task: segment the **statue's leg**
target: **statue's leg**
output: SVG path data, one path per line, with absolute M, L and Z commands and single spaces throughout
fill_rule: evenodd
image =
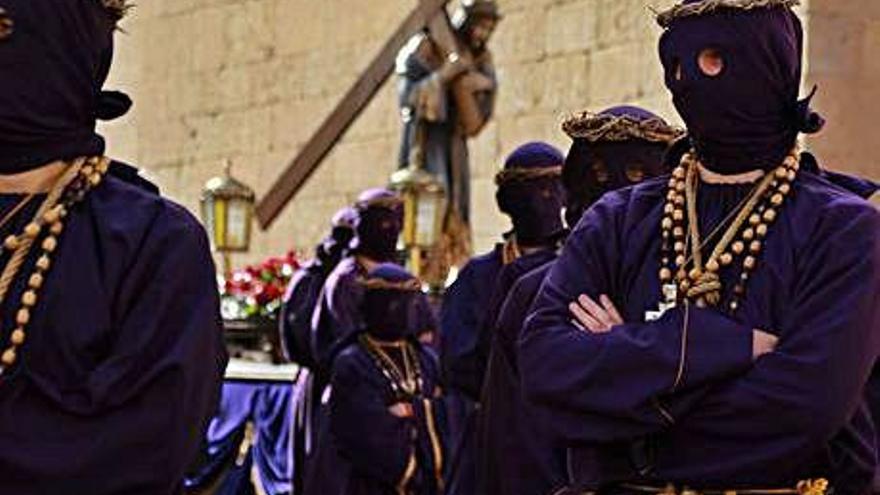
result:
M 454 134 L 451 140 L 449 166 L 450 170 L 452 194 L 449 214 L 446 225 L 446 236 L 450 238 L 448 257 L 452 265 L 461 266 L 469 259 L 472 253 L 471 246 L 471 235 L 469 222 L 470 182 L 467 147 L 465 137 Z

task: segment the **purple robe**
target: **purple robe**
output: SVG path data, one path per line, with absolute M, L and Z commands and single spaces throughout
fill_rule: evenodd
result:
M 479 361 L 478 355 L 479 341 L 482 329 L 485 325 L 487 312 L 496 279 L 503 266 L 502 257 L 503 246 L 499 244 L 490 252 L 472 259 L 463 267 L 456 280 L 446 292 L 441 310 L 441 357 L 445 384 L 448 390 L 462 393 L 471 400 L 475 401 L 479 398 L 482 374 L 480 370 L 484 363 Z
M 333 449 L 334 455 L 323 459 L 336 459 L 332 466 L 323 466 L 334 479 L 326 479 L 322 487 L 311 487 L 309 493 L 328 495 L 397 495 L 396 486 L 407 476 L 413 480 L 408 486 L 413 490 L 405 492 L 421 495 L 439 494 L 435 468 L 442 467 L 446 456 L 445 415 L 444 400 L 437 398 L 439 372 L 435 357 L 415 343 L 415 348 L 418 352 L 424 384 L 419 397 L 411 400 L 415 415 L 411 418 L 398 418 L 387 410 L 396 401 L 384 375 L 358 342 L 343 350 L 334 363 L 329 400 L 328 435 L 322 438 L 319 449 Z M 407 473 L 411 455 L 416 463 L 415 472 Z M 437 451 L 431 439 L 432 435 L 439 441 Z
M 535 410 L 523 399 L 517 363 L 517 342 L 531 306 L 546 275 L 552 267 L 552 260 L 531 271 L 519 278 L 510 291 L 496 322 L 482 401 L 483 428 L 481 436 L 480 482 L 483 493 L 495 495 L 518 495 L 549 494 L 564 486 L 567 478 L 565 465 L 566 451 L 554 441 Z
M 303 267 L 295 272 L 291 280 L 284 298 L 279 325 L 280 338 L 285 356 L 288 360 L 312 369 L 315 365 L 315 359 L 312 353 L 311 336 L 312 330 L 312 318 L 320 297 L 322 288 L 326 279 L 325 267 L 317 260 L 312 260 Z
M 876 358 L 880 323 L 880 215 L 873 206 L 811 172 L 802 172 L 771 230 L 739 311 L 731 318 L 712 309 L 690 308 L 686 352 L 682 355 L 683 307 L 670 310 L 659 320 L 645 324 L 645 311 L 654 311 L 661 296 L 658 276 L 659 228 L 666 192 L 666 180 L 657 180 L 605 196 L 581 221 L 542 287 L 520 342 L 520 369 L 525 393 L 552 419 L 547 423 L 569 444 L 575 486 L 590 488 L 620 481 L 682 482 L 694 486 L 791 486 L 802 478 L 827 477 L 841 494 L 868 493 L 876 462 L 874 433 L 865 402 L 865 384 Z M 591 334 L 573 327 L 567 306 L 582 292 L 593 297 L 608 293 L 628 323 L 605 334 Z M 702 184 L 698 200 L 702 232 L 708 232 L 752 187 Z M 757 327 L 780 336 L 778 349 L 752 362 L 752 330 Z M 674 387 L 682 356 L 685 369 L 678 386 Z M 728 294 L 732 275 L 725 271 L 721 276 Z
M 503 304 L 515 282 L 527 272 L 550 261 L 556 257 L 556 250 L 547 248 L 524 255 L 502 267 L 495 281 L 495 287 L 488 308 L 486 319 L 479 335 L 479 345 L 477 349 L 478 362 L 483 364 L 479 371 L 478 381 L 481 385 L 480 409 L 476 414 L 476 426 L 474 434 L 474 448 L 476 476 L 475 483 L 477 493 L 493 493 L 497 476 L 493 469 L 500 453 L 490 448 L 493 436 L 510 434 L 501 430 L 492 415 L 498 407 L 506 407 L 493 401 L 492 410 L 487 410 L 488 401 L 497 397 L 501 390 L 494 388 L 496 383 L 486 384 L 486 376 L 492 365 L 495 352 L 491 345 L 494 341 L 495 325 Z
M 312 322 L 315 311 L 322 295 L 322 290 L 327 278 L 327 268 L 320 258 L 316 258 L 295 273 L 289 285 L 281 312 L 279 327 L 284 352 L 288 359 L 312 371 L 302 373 L 300 377 L 300 395 L 294 403 L 294 416 L 293 478 L 294 492 L 298 493 L 302 491 L 314 450 L 315 432 L 318 426 L 317 419 L 320 413 L 320 384 L 316 384 L 314 371 L 318 366 L 312 343 Z
M 503 265 L 503 245 L 499 244 L 490 252 L 473 258 L 464 267 L 456 280 L 448 289 L 444 296 L 441 312 L 440 354 L 444 387 L 450 398 L 450 432 L 452 439 L 450 450 L 452 459 L 448 475 L 447 490 L 450 495 L 473 495 L 476 482 L 476 466 L 474 436 L 476 419 L 474 413 L 480 390 L 481 363 L 477 359 L 481 330 L 485 324 L 486 314 L 495 280 Z
M 219 475 L 226 474 L 219 484 L 220 493 L 239 495 L 253 493 L 254 489 L 250 481 L 249 466 L 256 466 L 262 491 L 269 495 L 285 495 L 293 493 L 293 410 L 296 400 L 302 400 L 302 393 L 296 390 L 303 386 L 303 380 L 298 379 L 296 384 L 252 381 L 230 380 L 224 383 L 219 409 L 209 426 L 206 438 L 206 448 L 196 473 L 186 477 L 187 490 L 201 489 L 216 482 Z M 254 437 L 245 459 L 239 459 L 241 446 L 248 420 L 254 424 Z M 243 466 L 248 466 L 247 475 L 243 481 L 237 474 Z M 223 473 L 229 467 L 230 473 Z
M 367 275 L 354 256 L 349 256 L 341 261 L 328 276 L 321 293 L 312 322 L 312 353 L 318 369 L 319 383 L 323 381 L 320 377 L 329 372 L 333 359 L 344 341 L 363 326 L 359 308 L 363 295 L 363 289 L 356 283 L 357 277 Z
M 485 377 L 492 348 L 497 320 L 512 288 L 519 278 L 531 271 L 555 259 L 557 255 L 556 249 L 550 248 L 543 248 L 534 252 L 522 256 L 502 267 L 495 280 L 495 285 L 490 299 L 483 326 L 479 336 L 477 352 L 477 359 L 481 366 L 476 380 L 480 385 L 481 399 L 485 392 Z
M 185 468 L 194 459 L 217 400 L 227 358 L 221 331 L 217 283 L 207 239 L 202 227 L 185 209 L 119 177 L 133 173 L 114 163 L 111 175 L 70 212 L 28 329 L 28 340 L 20 351 L 18 362 L 0 377 L 0 475 L 4 492 L 19 494 L 66 493 L 156 495 L 181 493 Z M 35 251 L 11 287 L 2 307 L 2 342 L 7 342 L 35 255 Z M 36 200 L 0 231 L 2 237 L 21 230 L 36 210 Z M 22 197 L 1 195 L 0 208 L 7 212 Z

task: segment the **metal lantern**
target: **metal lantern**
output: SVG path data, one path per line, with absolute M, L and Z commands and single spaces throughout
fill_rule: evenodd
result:
M 406 247 L 433 248 L 439 240 L 442 230 L 443 215 L 445 211 L 446 199 L 443 185 L 431 174 L 419 168 L 407 167 L 394 173 L 391 178 L 391 188 L 399 192 L 404 200 L 404 225 L 402 235 L 402 239 Z
M 212 178 L 206 183 L 201 195 L 201 205 L 203 220 L 214 250 L 223 254 L 224 271 L 227 275 L 230 271 L 229 252 L 247 252 L 250 246 L 251 229 L 255 200 L 255 194 L 253 190 L 231 176 L 231 165 L 227 163 L 224 176 Z
M 446 207 L 446 194 L 443 186 L 434 175 L 418 167 L 409 166 L 394 173 L 391 178 L 390 187 L 401 194 L 404 202 L 404 223 L 401 239 L 407 251 L 410 268 L 416 275 L 428 279 L 430 274 L 423 274 L 423 254 L 436 251 L 440 241 Z M 425 280 L 433 284 L 439 281 Z

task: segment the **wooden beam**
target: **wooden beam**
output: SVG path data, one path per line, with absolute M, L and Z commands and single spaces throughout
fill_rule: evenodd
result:
M 264 197 L 258 203 L 256 209 L 257 220 L 263 229 L 268 228 L 323 160 L 392 73 L 397 54 L 409 39 L 423 29 L 439 12 L 446 18 L 444 7 L 448 0 L 420 0 L 418 5 L 404 20 L 375 57 L 364 72 L 311 137 Z
M 460 56 L 469 57 L 469 51 L 461 49 L 456 35 L 449 19 L 445 12 L 441 12 L 440 15 L 433 16 L 428 22 L 427 27 L 431 38 L 438 47 L 442 50 L 444 55 L 455 53 Z

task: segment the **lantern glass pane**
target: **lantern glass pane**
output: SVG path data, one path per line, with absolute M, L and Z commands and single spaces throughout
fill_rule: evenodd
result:
M 250 204 L 242 200 L 230 200 L 227 209 L 227 230 L 226 234 L 227 248 L 234 250 L 243 250 L 247 248 L 249 243 L 249 210 Z
M 417 211 L 418 197 L 411 191 L 404 191 L 403 195 L 404 205 L 404 220 L 403 229 L 398 240 L 398 247 L 406 248 L 411 246 L 416 245 L 416 228 L 418 220 L 417 215 Z
M 221 198 L 215 198 L 213 202 L 213 239 L 216 250 L 224 250 L 228 248 L 227 235 L 227 231 L 228 201 Z
M 433 246 L 437 239 L 438 225 L 437 225 L 439 217 L 438 212 L 441 206 L 442 199 L 439 195 L 427 193 L 429 194 L 421 194 L 417 202 L 416 225 L 416 244 L 420 246 Z
M 203 225 L 206 230 L 209 239 L 213 247 L 216 247 L 215 234 L 215 228 L 214 201 L 210 198 L 202 199 L 201 211 L 202 209 L 202 219 Z

